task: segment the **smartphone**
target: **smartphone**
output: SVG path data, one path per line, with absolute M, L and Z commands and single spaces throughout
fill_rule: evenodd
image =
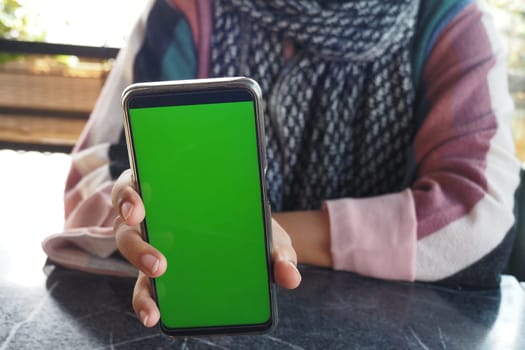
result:
M 271 269 L 271 216 L 265 188 L 265 154 L 261 91 L 257 83 L 250 78 L 238 77 L 134 84 L 125 89 L 122 98 L 125 131 L 130 161 L 136 187 L 144 202 L 146 214 L 142 229 L 146 240 L 167 257 L 167 270 L 165 274 L 151 281 L 161 315 L 161 330 L 170 335 L 225 334 L 269 331 L 276 322 L 276 310 Z

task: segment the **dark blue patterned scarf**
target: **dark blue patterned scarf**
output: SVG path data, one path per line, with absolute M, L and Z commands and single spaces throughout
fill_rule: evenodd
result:
M 212 40 L 212 76 L 242 75 L 252 77 L 260 83 L 265 99 L 265 121 L 268 163 L 267 182 L 272 207 L 275 211 L 319 208 L 323 199 L 371 196 L 399 190 L 404 178 L 407 153 L 413 139 L 413 111 L 414 93 L 411 79 L 410 46 L 414 31 L 419 2 L 410 0 L 386 1 L 347 1 L 222 0 L 214 2 L 214 30 Z M 283 58 L 284 40 L 294 42 L 295 54 L 288 62 Z

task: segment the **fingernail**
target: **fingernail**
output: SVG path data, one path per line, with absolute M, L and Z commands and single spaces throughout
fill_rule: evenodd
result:
M 297 265 L 294 261 L 290 260 L 288 262 L 298 274 L 299 272 L 299 271 L 297 267 Z
M 142 310 L 139 312 L 139 316 L 141 320 L 141 321 L 146 328 L 147 326 L 148 316 L 144 310 Z
M 129 216 L 130 216 L 132 212 L 133 206 L 130 202 L 125 201 L 123 202 L 122 202 L 120 210 L 121 210 L 121 213 L 124 219 L 127 220 Z
M 300 280 L 302 280 L 302 277 L 300 272 L 297 266 L 297 263 L 295 261 L 289 260 L 288 263 L 292 266 Z
M 154 256 L 150 254 L 147 254 L 142 256 L 141 261 L 142 265 L 146 268 L 152 273 L 156 272 L 159 266 L 159 260 Z

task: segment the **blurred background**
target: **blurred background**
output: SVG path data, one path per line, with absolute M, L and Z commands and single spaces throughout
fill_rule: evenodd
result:
M 114 57 L 126 41 L 126 37 L 145 5 L 146 0 L 102 0 L 80 1 L 56 0 L 0 0 L 0 148 L 30 149 L 68 152 L 80 133 L 109 71 Z M 520 159 L 525 162 L 525 0 L 487 0 L 498 26 L 505 37 L 509 52 L 508 58 L 510 87 L 516 106 L 513 130 Z
M 504 35 L 507 42 L 508 52 L 509 83 L 516 109 L 513 121 L 513 129 L 517 152 L 521 161 L 525 163 L 525 1 L 521 0 L 488 0 L 488 3 L 494 16 L 496 23 Z
M 88 117 L 119 48 L 124 45 L 128 34 L 146 3 L 144 0 L 101 0 L 79 1 L 55 0 L 0 0 L 0 148 L 30 149 L 69 152 Z

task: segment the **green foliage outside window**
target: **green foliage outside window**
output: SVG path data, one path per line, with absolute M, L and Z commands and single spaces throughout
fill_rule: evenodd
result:
M 0 38 L 4 39 L 17 40 L 44 41 L 45 35 L 44 31 L 36 34 L 29 31 L 30 26 L 28 22 L 29 20 L 24 8 L 18 0 L 0 0 Z M 7 53 L 0 53 L 0 64 L 1 64 L 21 56 Z
M 499 10 L 505 16 L 504 21 L 500 26 L 503 32 L 507 37 L 509 41 L 509 69 L 517 69 L 525 72 L 525 1 L 511 0 L 490 0 L 489 3 L 495 10 Z
M 29 29 L 28 17 L 24 8 L 18 0 L 0 0 L 0 37 L 5 39 L 28 40 L 41 40 L 45 37 L 44 33 L 35 34 L 30 32 Z
M 513 120 L 513 131 L 517 153 L 521 161 L 525 164 L 525 1 L 521 0 L 487 0 L 499 28 L 506 38 L 508 51 L 509 85 L 510 89 L 516 108 Z

